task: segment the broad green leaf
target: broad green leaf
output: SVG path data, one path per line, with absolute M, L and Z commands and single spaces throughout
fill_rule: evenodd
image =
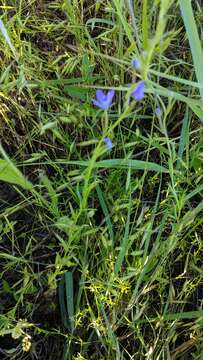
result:
M 82 100 L 86 100 L 87 96 L 89 92 L 89 89 L 77 86 L 65 86 L 64 90 L 67 94 L 73 98 L 78 98 Z
M 18 185 L 27 190 L 30 190 L 34 187 L 16 167 L 12 162 L 4 159 L 0 159 L 0 180 L 3 181 L 14 184 Z

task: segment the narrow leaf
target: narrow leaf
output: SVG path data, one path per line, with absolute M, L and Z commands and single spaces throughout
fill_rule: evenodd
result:
M 0 20 L 0 30 L 5 40 L 13 54 L 16 60 L 18 61 L 18 59 L 16 51 L 12 43 L 6 28 L 2 20 Z
M 70 324 L 71 330 L 73 333 L 74 327 L 74 307 L 73 290 L 73 279 L 72 272 L 66 272 L 65 275 L 65 279 L 66 297 L 67 308 Z
M 177 165 L 176 167 L 178 171 L 180 168 L 180 159 L 182 160 L 185 147 L 188 142 L 188 134 L 190 118 L 189 115 L 188 106 L 186 109 L 185 115 L 184 117 L 182 126 L 180 139 L 179 144 L 178 157 Z
M 201 45 L 195 20 L 192 7 L 191 4 L 191 0 L 179 0 L 180 7 L 183 19 L 187 33 L 191 50 L 197 79 L 200 84 L 203 84 L 203 53 Z M 200 87 L 200 92 L 202 100 L 203 100 L 203 89 L 201 88 Z
M 68 324 L 67 313 L 65 303 L 65 285 L 64 276 L 63 276 L 59 283 L 58 292 L 59 299 L 59 303 L 61 315 L 62 320 L 65 327 L 68 328 Z
M 111 221 L 109 211 L 105 201 L 104 195 L 99 185 L 97 185 L 96 189 L 100 204 L 103 212 L 105 216 L 105 220 L 107 224 L 109 232 L 110 238 L 113 246 L 113 244 L 114 238 L 112 222 Z
M 94 168 L 119 168 L 128 169 L 129 167 L 133 169 L 140 170 L 151 171 L 168 173 L 168 170 L 164 167 L 160 165 L 155 163 L 138 160 L 122 159 L 108 159 L 110 160 L 105 160 L 99 161 L 94 163 Z M 58 159 L 57 162 L 63 164 L 71 165 L 75 165 L 87 167 L 89 166 L 89 160 L 87 161 L 73 160 L 68 160 Z
M 123 239 L 121 243 L 119 253 L 115 264 L 115 268 L 114 271 L 117 275 L 120 270 L 124 259 L 127 252 L 129 237 L 130 219 L 132 205 L 131 194 L 130 195 L 129 204 L 128 209 L 127 218 L 125 226 L 125 230 Z

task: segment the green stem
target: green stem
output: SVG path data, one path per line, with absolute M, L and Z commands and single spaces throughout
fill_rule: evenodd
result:
M 95 163 L 100 155 L 102 154 L 102 147 L 104 138 L 109 135 L 112 134 L 113 129 L 115 129 L 122 121 L 125 118 L 130 114 L 132 107 L 133 106 L 129 106 L 112 126 L 104 132 L 102 139 L 99 142 L 97 146 L 94 151 L 93 155 L 86 170 L 85 179 L 82 196 L 83 197 L 82 201 L 80 215 L 87 207 L 87 202 L 90 189 L 89 188 L 89 183 L 91 176 Z

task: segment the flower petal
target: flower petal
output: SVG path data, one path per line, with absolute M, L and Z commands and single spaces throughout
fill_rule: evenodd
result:
M 158 106 L 155 110 L 155 114 L 158 116 L 160 116 L 162 111 L 161 110 L 160 106 Z
M 104 110 L 108 109 L 108 104 L 106 102 L 102 102 L 95 99 L 92 100 L 93 105 L 97 106 L 101 109 Z
M 138 61 L 135 57 L 133 60 L 132 58 L 131 64 L 136 70 L 140 70 L 141 69 L 141 65 L 139 61 L 139 59 Z
M 144 81 L 141 81 L 136 88 L 132 93 L 131 95 L 133 96 L 135 100 L 139 101 L 143 99 L 144 97 L 144 92 L 145 86 Z
M 106 145 L 107 149 L 111 150 L 113 146 L 111 139 L 108 137 L 106 137 L 105 136 L 104 141 Z
M 94 99 L 92 100 L 93 104 L 99 107 L 104 110 L 107 110 L 110 105 L 111 105 L 113 97 L 114 97 L 115 91 L 113 90 L 108 91 L 106 95 L 102 90 L 97 90 L 96 93 L 96 99 Z
M 95 99 L 92 100 L 93 105 L 100 107 L 100 102 Z
M 106 102 L 102 102 L 104 103 L 100 103 L 100 108 L 104 110 L 107 110 L 109 106 Z
M 107 98 L 106 97 L 105 93 L 101 90 L 99 89 L 100 90 L 96 90 L 96 99 L 99 101 L 103 101 Z
M 114 90 L 110 90 L 109 92 L 108 90 L 107 96 L 107 100 L 109 104 L 109 107 L 111 105 L 113 98 L 115 94 L 115 91 Z

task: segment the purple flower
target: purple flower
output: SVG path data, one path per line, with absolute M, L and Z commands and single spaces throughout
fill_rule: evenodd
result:
M 111 139 L 108 137 L 106 137 L 105 136 L 104 141 L 106 145 L 107 149 L 111 150 L 113 146 Z
M 162 111 L 161 110 L 160 106 L 158 106 L 157 108 L 156 106 L 155 113 L 157 116 L 160 116 Z
M 139 61 L 139 59 L 138 61 L 135 57 L 133 60 L 132 58 L 131 64 L 136 70 L 140 70 L 141 69 L 141 65 Z
M 136 88 L 132 93 L 131 95 L 133 96 L 135 100 L 139 101 L 143 99 L 144 97 L 144 92 L 145 86 L 144 81 L 140 81 L 142 82 L 139 82 Z
M 113 90 L 108 91 L 106 94 L 101 90 L 97 90 L 96 93 L 96 99 L 93 99 L 93 104 L 104 110 L 107 110 L 112 103 L 113 98 L 115 94 L 115 91 Z

